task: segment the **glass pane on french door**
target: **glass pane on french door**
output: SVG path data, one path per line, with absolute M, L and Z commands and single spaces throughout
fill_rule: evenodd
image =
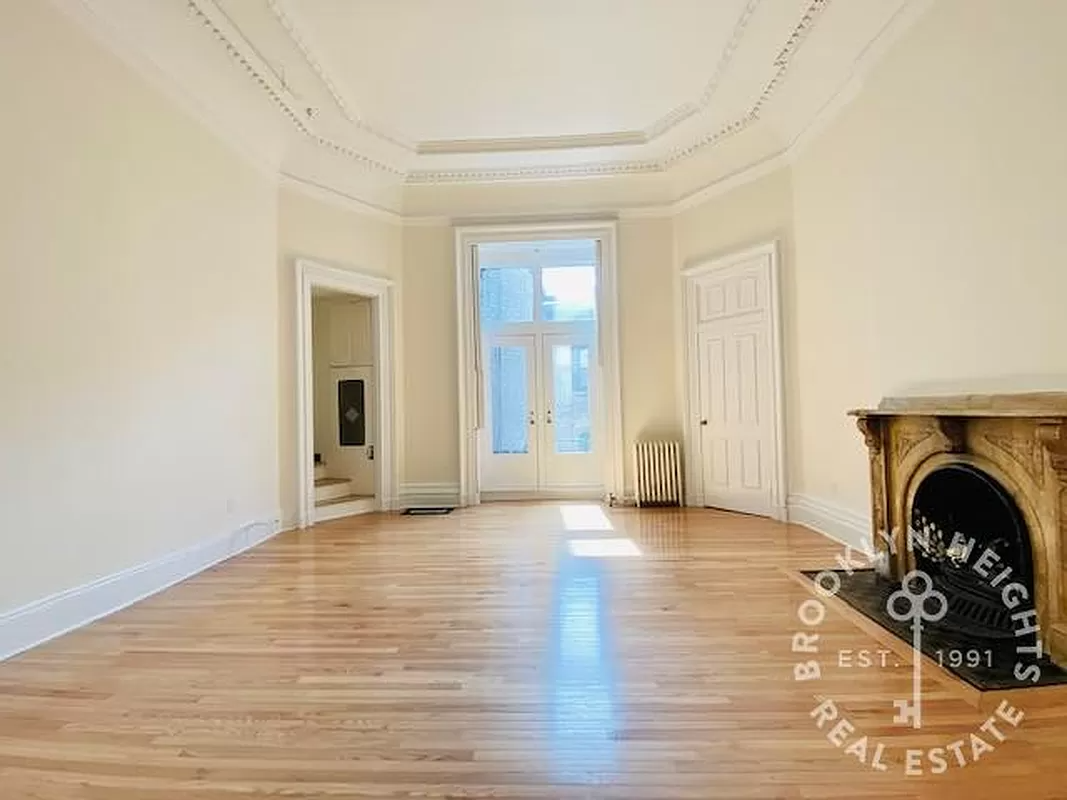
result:
M 531 491 L 536 489 L 539 440 L 537 422 L 537 337 L 533 335 L 496 335 L 487 338 L 484 344 L 484 394 L 485 424 L 481 439 L 481 486 L 484 491 Z
M 490 348 L 489 371 L 492 430 L 492 453 L 497 454 L 525 454 L 529 452 L 529 428 L 528 421 L 532 411 L 530 406 L 529 367 L 529 348 L 522 346 L 506 346 L 498 345 Z
M 596 422 L 597 385 L 596 352 L 593 336 L 582 333 L 553 334 L 541 336 L 542 362 L 542 382 L 546 412 L 542 435 L 540 466 L 541 486 L 547 490 L 587 490 L 594 495 L 603 484 L 602 465 L 597 453 L 599 434 Z
M 590 453 L 592 449 L 592 421 L 590 391 L 590 348 L 588 344 L 555 343 L 550 346 L 553 395 L 551 399 L 553 448 L 555 453 Z

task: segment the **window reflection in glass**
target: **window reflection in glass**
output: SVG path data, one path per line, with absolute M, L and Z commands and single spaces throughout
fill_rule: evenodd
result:
M 484 326 L 491 327 L 495 324 L 532 322 L 534 314 L 534 277 L 533 270 L 525 268 L 482 268 L 480 278 L 480 297 L 481 319 Z
M 527 348 L 512 346 L 496 346 L 491 349 L 489 362 L 490 404 L 492 412 L 492 441 L 494 454 L 524 454 L 528 452 L 528 424 L 529 402 Z
M 542 304 L 542 319 L 546 321 L 582 321 L 594 319 L 596 306 L 596 271 L 593 265 L 580 266 L 542 267 L 541 272 Z
M 591 401 L 589 388 L 590 348 L 584 345 L 553 345 L 552 350 L 553 407 L 554 422 L 553 429 L 555 452 L 561 454 L 583 454 L 592 452 L 591 427 Z

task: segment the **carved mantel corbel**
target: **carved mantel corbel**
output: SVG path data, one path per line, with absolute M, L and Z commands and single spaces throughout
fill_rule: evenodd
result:
M 856 417 L 856 423 L 858 428 L 863 435 L 867 447 L 872 457 L 880 455 L 882 451 L 883 441 L 883 420 L 878 417 L 860 415 Z
M 1036 428 L 1037 438 L 1044 449 L 1049 453 L 1052 468 L 1056 471 L 1062 483 L 1067 475 L 1067 419 L 1039 420 Z

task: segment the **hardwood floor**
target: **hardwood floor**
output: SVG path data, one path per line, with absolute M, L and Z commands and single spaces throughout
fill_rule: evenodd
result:
M 606 511 L 614 530 L 581 531 L 606 525 L 589 508 L 500 504 L 440 517 L 366 516 L 290 533 L 120 614 L 0 665 L 0 799 L 119 800 L 286 798 L 436 798 L 697 800 L 763 798 L 1066 798 L 1067 781 L 1059 771 L 1067 758 L 1067 701 L 1062 693 L 1022 693 L 1011 700 L 1026 715 L 1018 727 L 1000 722 L 1004 743 L 978 729 L 992 712 L 973 707 L 949 686 L 926 680 L 922 731 L 893 725 L 893 699 L 910 696 L 911 668 L 905 663 L 849 669 L 836 666 L 840 648 L 877 650 L 883 646 L 831 606 L 817 627 L 819 655 L 793 654 L 794 632 L 811 630 L 798 619 L 798 606 L 811 595 L 789 572 L 831 563 L 839 547 L 802 528 L 708 511 Z M 966 767 L 948 753 L 945 774 L 907 777 L 904 749 L 942 747 L 958 739 Z M 857 730 L 835 748 L 810 713 L 828 698 Z M 630 538 L 641 551 L 639 556 L 579 557 L 572 539 Z M 880 742 L 886 772 L 859 765 L 855 741 L 868 734 L 867 762 Z M 811 657 L 822 663 L 821 679 L 795 681 L 794 664 Z M 995 747 L 974 764 L 969 736 L 974 731 Z

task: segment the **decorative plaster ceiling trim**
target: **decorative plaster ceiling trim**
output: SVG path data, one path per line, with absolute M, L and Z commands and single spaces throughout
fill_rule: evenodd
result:
M 288 0 L 267 0 L 267 5 L 287 35 L 326 88 L 337 106 L 350 122 L 374 136 L 410 152 L 439 155 L 502 152 L 527 152 L 548 150 L 639 145 L 652 143 L 686 120 L 707 110 L 728 70 L 752 19 L 763 0 L 748 0 L 734 26 L 726 47 L 723 51 L 713 73 L 697 101 L 681 104 L 642 130 L 603 132 L 565 137 L 527 137 L 444 140 L 428 140 L 414 143 L 400 136 L 387 133 L 379 126 L 372 124 L 355 111 L 323 64 L 323 60 L 315 53 L 304 28 L 300 24 Z
M 672 150 L 665 158 L 655 159 L 525 167 L 406 171 L 366 155 L 348 145 L 317 133 L 310 125 L 311 110 L 307 109 L 307 121 L 288 98 L 286 89 L 272 84 L 264 75 L 273 69 L 265 63 L 254 65 L 253 61 L 262 61 L 251 48 L 240 49 L 233 40 L 244 35 L 227 21 L 220 12 L 213 16 L 204 6 L 212 0 L 186 0 L 188 6 L 196 13 L 238 64 L 256 81 L 299 131 L 320 146 L 356 161 L 365 167 L 402 177 L 406 184 L 444 184 L 601 177 L 664 172 L 676 163 L 725 138 L 740 132 L 758 120 L 760 113 L 784 79 L 795 54 L 831 0 L 813 0 L 774 61 L 776 71 L 759 96 L 743 117 L 706 134 L 688 146 Z M 430 153 L 461 153 L 499 151 L 563 148 L 558 142 L 562 137 L 545 137 L 533 141 L 541 147 L 519 146 L 520 139 L 505 140 L 457 140 L 445 142 L 427 142 L 415 147 L 431 147 Z M 282 28 L 326 86 L 343 113 L 347 113 L 348 105 L 298 30 L 282 5 L 285 0 L 267 0 Z M 705 105 L 710 102 L 761 0 L 749 0 L 735 27 L 729 44 L 700 100 Z M 681 106 L 658 123 L 670 119 L 672 127 L 691 114 Z M 635 132 L 590 135 L 630 138 Z M 228 36 L 224 28 L 235 28 Z M 433 150 L 443 145 L 451 149 Z
M 646 128 L 645 133 L 648 140 L 652 141 L 662 136 L 690 117 L 707 110 L 723 80 L 750 22 L 762 0 L 749 0 L 736 22 L 726 47 L 723 51 L 712 75 L 696 103 L 687 103 L 677 107 Z
M 324 66 L 321 59 L 314 52 L 305 29 L 298 21 L 297 17 L 287 0 L 266 0 L 268 7 L 275 18 L 302 56 L 305 62 L 316 75 L 329 94 L 337 107 L 348 121 L 359 128 L 380 139 L 409 152 L 415 152 L 414 145 L 398 136 L 389 133 L 368 121 L 357 111 L 352 106 Z
M 440 140 L 431 140 L 419 143 L 415 148 L 418 153 L 427 155 L 472 154 L 494 152 L 514 152 L 641 145 L 649 143 L 646 135 L 640 131 L 619 131 L 621 132 L 534 137 Z
M 650 160 L 646 161 L 594 162 L 570 165 L 553 165 L 491 169 L 431 170 L 415 170 L 406 174 L 405 183 L 410 185 L 429 184 L 486 183 L 505 181 L 525 181 L 550 180 L 658 173 L 663 171 L 659 161 Z
M 832 123 L 858 94 L 867 75 L 902 35 L 924 16 L 935 0 L 909 0 L 866 46 L 857 60 L 852 74 L 842 85 L 831 100 L 822 107 L 813 120 L 791 143 L 789 147 L 757 163 L 720 178 L 671 202 L 657 205 L 621 207 L 609 213 L 617 214 L 620 219 L 673 217 L 681 213 L 794 164 L 807 146 Z M 453 224 L 454 218 L 447 216 L 402 216 L 403 226 L 432 226 Z M 502 215 L 501 219 L 517 219 L 524 215 Z
M 796 54 L 823 12 L 830 4 L 831 0 L 812 0 L 774 61 L 775 71 L 760 94 L 742 118 L 719 130 L 705 135 L 689 146 L 672 151 L 661 163 L 666 168 L 725 138 L 741 131 L 758 121 L 763 110 L 785 78 Z
M 426 171 L 414 170 L 407 174 L 405 182 L 410 184 L 491 182 L 510 180 L 549 180 L 553 179 L 664 172 L 682 160 L 692 157 L 700 151 L 746 129 L 758 121 L 763 110 L 785 78 L 796 54 L 831 0 L 812 0 L 773 62 L 775 70 L 759 95 L 742 117 L 704 135 L 686 147 L 677 148 L 660 159 L 598 163 L 593 162 L 563 166 L 544 166 L 524 168 L 490 170 L 486 169 Z M 754 0 L 749 4 L 753 10 L 760 0 Z
M 248 48 L 241 48 L 235 40 L 244 36 L 229 23 L 217 8 L 213 12 L 208 6 L 214 0 L 186 0 L 187 5 L 209 31 L 226 49 L 232 60 L 239 66 L 256 82 L 299 132 L 319 145 L 355 160 L 365 167 L 398 175 L 404 175 L 401 170 L 365 155 L 347 145 L 337 142 L 314 131 L 304 119 L 304 115 L 296 110 L 287 90 L 283 87 L 275 85 L 266 75 L 272 69 Z
M 789 153 L 793 159 L 797 156 L 821 134 L 858 95 L 868 74 L 881 60 L 895 43 L 919 20 L 933 7 L 934 0 L 907 0 L 869 42 L 864 47 L 855 61 L 852 72 L 832 96 L 794 138 L 789 147 Z

